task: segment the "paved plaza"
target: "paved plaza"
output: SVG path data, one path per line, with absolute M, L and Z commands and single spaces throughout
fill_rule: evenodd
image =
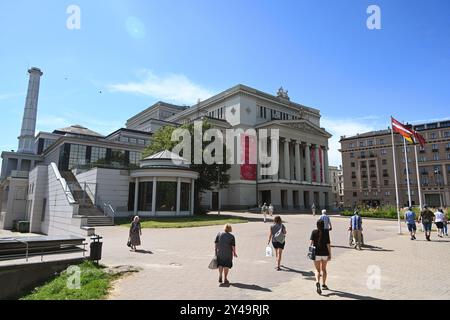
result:
M 264 224 L 260 216 L 255 214 L 233 214 L 252 218 L 250 223 L 233 225 L 233 233 L 236 237 L 238 258 L 234 260 L 234 266 L 229 277 L 231 285 L 227 287 L 218 285 L 218 272 L 207 268 L 214 251 L 213 241 L 221 226 L 180 229 L 143 229 L 141 252 L 130 252 L 126 245 L 128 230 L 124 227 L 111 227 L 97 228 L 97 233 L 104 236 L 103 263 L 109 266 L 132 265 L 141 268 L 140 272 L 126 276 L 116 282 L 109 299 L 169 299 L 173 300 L 190 299 L 329 299 L 450 299 L 450 280 L 448 276 L 450 257 L 450 238 L 438 239 L 435 232 L 432 236 L 432 242 L 425 241 L 423 233 L 419 232 L 416 241 L 411 241 L 403 225 L 403 236 L 397 236 L 397 221 L 372 220 L 364 219 L 364 236 L 366 245 L 361 252 L 348 247 L 348 218 L 332 217 L 333 229 L 331 233 L 333 259 L 329 264 L 328 284 L 331 291 L 324 291 L 322 297 L 316 294 L 312 262 L 306 258 L 310 234 L 315 225 L 316 217 L 305 215 L 284 215 L 287 235 L 283 261 L 283 271 L 275 271 L 275 258 L 265 258 L 265 251 L 270 223 Z

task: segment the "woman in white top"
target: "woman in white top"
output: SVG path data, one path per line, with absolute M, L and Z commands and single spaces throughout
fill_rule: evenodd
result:
M 270 204 L 268 208 L 268 212 L 271 217 L 273 217 L 274 208 L 272 204 Z
M 439 209 L 434 213 L 435 217 L 435 223 L 438 230 L 438 237 L 443 237 L 444 231 L 443 233 L 444 221 L 444 214 L 442 209 Z

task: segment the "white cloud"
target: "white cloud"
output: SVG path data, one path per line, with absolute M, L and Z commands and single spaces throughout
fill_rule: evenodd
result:
M 367 116 L 369 117 L 340 119 L 324 117 L 321 122 L 321 126 L 325 128 L 325 129 L 334 136 L 329 141 L 329 164 L 336 166 L 342 163 L 342 158 L 339 150 L 341 146 L 339 142 L 342 136 L 352 136 L 361 133 L 377 130 L 382 130 L 384 127 L 384 123 L 379 116 Z
M 148 70 L 144 70 L 140 72 L 142 80 L 137 82 L 130 82 L 122 84 L 115 84 L 107 86 L 109 90 L 115 92 L 122 92 L 140 94 L 153 97 L 159 100 L 163 100 L 169 102 L 183 104 L 195 104 L 198 99 L 204 100 L 212 96 L 214 94 L 207 89 L 199 85 L 194 83 L 183 74 L 171 74 L 160 77 Z

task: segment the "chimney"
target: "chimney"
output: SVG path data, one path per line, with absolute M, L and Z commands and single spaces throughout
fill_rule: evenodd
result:
M 19 145 L 18 150 L 19 153 L 29 153 L 33 154 L 36 153 L 34 144 L 35 136 L 36 122 L 38 101 L 40 81 L 40 78 L 43 74 L 39 68 L 32 68 L 27 71 L 30 75 L 27 94 L 25 105 L 23 118 L 21 132 L 20 136 L 18 137 L 19 141 Z

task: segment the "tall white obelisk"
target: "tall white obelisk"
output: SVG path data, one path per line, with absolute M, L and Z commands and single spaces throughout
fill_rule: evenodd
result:
M 27 71 L 30 75 L 27 94 L 24 111 L 23 120 L 22 122 L 21 135 L 18 137 L 19 141 L 18 153 L 29 153 L 34 154 L 35 152 L 34 142 L 35 138 L 36 121 L 37 115 L 38 98 L 39 94 L 40 78 L 43 74 L 39 68 L 32 68 Z

